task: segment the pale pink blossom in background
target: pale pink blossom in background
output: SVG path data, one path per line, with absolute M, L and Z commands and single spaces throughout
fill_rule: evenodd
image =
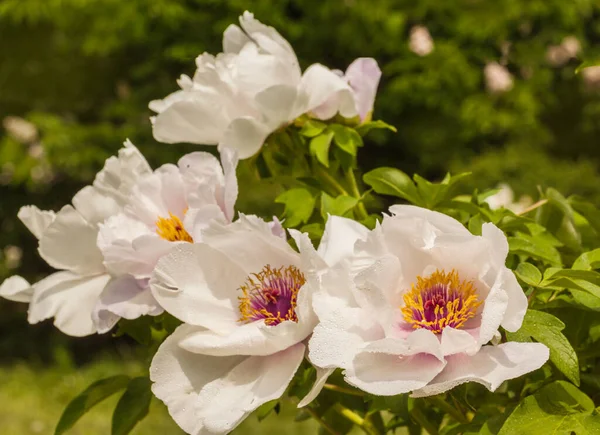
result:
M 503 66 L 496 62 L 492 62 L 485 65 L 484 72 L 486 86 L 489 92 L 494 93 L 502 93 L 511 90 L 514 84 L 512 76 L 505 66 Z
M 593 67 L 584 68 L 581 73 L 583 77 L 586 87 L 591 90 L 600 88 L 600 66 L 591 66 Z
M 548 47 L 546 54 L 547 61 L 553 66 L 557 67 L 562 66 L 568 62 L 571 59 L 576 57 L 581 48 L 580 44 L 577 38 L 573 36 L 568 36 L 563 39 L 560 45 L 553 45 Z
M 409 47 L 411 51 L 419 56 L 425 56 L 429 54 L 433 51 L 434 47 L 434 42 L 427 28 L 420 25 L 416 25 L 410 30 L 410 34 Z
M 14 139 L 22 143 L 31 143 L 37 140 L 38 136 L 38 131 L 34 124 L 20 117 L 14 116 L 8 116 L 3 119 L 2 124 L 9 135 Z

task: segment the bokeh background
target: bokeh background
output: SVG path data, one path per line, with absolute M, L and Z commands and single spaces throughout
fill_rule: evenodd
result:
M 566 195 L 580 194 L 600 205 L 600 66 L 575 72 L 583 60 L 600 59 L 600 4 L 594 0 L 419 0 L 256 0 L 1 0 L 0 9 L 0 281 L 15 273 L 35 281 L 50 271 L 37 255 L 35 240 L 15 217 L 19 207 L 28 204 L 57 210 L 102 167 L 103 161 L 129 137 L 155 165 L 174 161 L 197 146 L 158 144 L 152 137 L 147 103 L 176 90 L 175 79 L 182 73 L 193 74 L 195 57 L 204 51 L 220 52 L 222 31 L 248 8 L 262 21 L 277 28 L 292 43 L 303 67 L 315 62 L 343 70 L 356 56 L 376 57 L 383 71 L 374 117 L 395 125 L 399 132 L 374 131 L 358 156 L 363 171 L 385 164 L 435 180 L 447 172 L 472 171 L 471 188 L 485 189 L 507 182 L 519 197 L 525 194 L 536 200 L 538 188 L 552 186 Z M 26 325 L 26 306 L 0 300 L 0 432 L 4 434 L 50 434 L 65 404 L 95 378 L 122 372 L 143 373 L 146 362 L 129 340 L 107 336 L 73 339 L 60 335 L 50 324 Z M 278 192 L 267 182 L 251 182 L 242 193 L 239 208 L 267 215 L 282 212 L 271 201 Z M 72 433 L 99 434 L 109 433 L 111 403 L 107 403 L 82 420 Z M 139 434 L 178 433 L 158 402 L 150 418 L 136 429 Z M 237 433 L 278 433 L 292 411 L 281 417 L 270 417 L 262 427 L 248 421 Z M 304 433 L 313 429 L 306 421 L 288 429 Z

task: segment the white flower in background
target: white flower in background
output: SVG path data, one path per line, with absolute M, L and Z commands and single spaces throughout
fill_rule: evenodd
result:
M 329 264 L 334 264 L 348 255 L 355 240 L 368 232 L 358 223 L 344 218 L 329 217 L 322 242 L 317 253 L 305 234 L 290 231 L 298 246 L 300 253 L 292 249 L 285 240 L 273 234 L 267 223 L 254 216 L 241 216 L 238 221 L 225 225 L 215 221 L 203 233 L 203 243 L 180 244 L 159 261 L 150 283 L 153 294 L 165 310 L 184 322 L 161 346 L 153 359 L 150 371 L 154 394 L 166 404 L 171 415 L 181 428 L 191 434 L 227 433 L 232 430 L 248 415 L 263 403 L 279 398 L 284 392 L 305 355 L 305 341 L 317 323 L 311 304 L 311 296 L 318 284 L 318 275 Z M 325 381 L 319 378 L 307 401 L 315 397 Z
M 520 197 L 518 201 L 514 202 L 514 193 L 510 186 L 505 183 L 498 184 L 499 191 L 493 195 L 489 196 L 485 200 L 492 210 L 503 208 L 510 210 L 516 214 L 518 214 L 526 210 L 533 202 L 532 198 L 526 195 Z
M 59 212 L 43 211 L 34 206 L 22 207 L 17 215 L 39 241 L 39 255 L 51 266 L 59 270 L 31 286 L 22 277 L 14 276 L 6 280 L 0 288 L 0 296 L 22 302 L 29 302 L 28 321 L 33 324 L 53 317 L 55 326 L 68 335 L 83 336 L 97 332 L 97 328 L 92 319 L 92 313 L 102 292 L 111 281 L 111 276 L 104 267 L 102 254 L 96 244 L 99 223 L 122 210 L 121 197 L 127 195 L 135 179 L 141 175 L 150 172 L 150 168 L 144 158 L 132 144 L 128 143 L 119 152 L 119 156 L 108 159 L 103 170 L 98 174 L 93 184 L 80 190 L 72 200 L 73 205 L 66 205 Z
M 580 50 L 581 46 L 578 39 L 573 36 L 566 36 L 563 40 L 560 45 L 552 45 L 548 47 L 546 54 L 546 58 L 549 63 L 554 66 L 561 66 L 567 63 L 571 59 L 576 57 Z
M 295 54 L 291 46 L 276 30 L 261 23 L 248 11 L 240 17 L 240 26 L 231 25 L 225 30 L 223 38 L 223 52 L 215 56 L 205 53 L 196 58 L 197 69 L 193 78 L 183 75 L 178 82 L 182 89 L 161 100 L 152 101 L 149 106 L 157 115 L 153 120 L 154 137 L 159 141 L 167 143 L 186 142 L 234 148 L 241 159 L 245 159 L 258 152 L 268 135 L 303 114 L 311 112 L 334 98 L 336 103 L 324 113 L 330 117 L 339 112 L 345 118 L 352 118 L 365 112 L 373 99 L 373 60 L 360 59 L 355 68 L 349 69 L 350 76 L 342 77 L 324 66 L 317 64 L 312 65 L 302 74 Z
M 432 52 L 434 48 L 434 42 L 428 30 L 425 26 L 419 25 L 412 27 L 410 31 L 409 48 L 411 51 L 419 56 L 426 56 Z
M 9 245 L 4 248 L 5 266 L 9 269 L 14 269 L 18 267 L 21 263 L 23 253 L 22 249 L 13 245 Z
M 549 357 L 549 350 L 542 344 L 509 342 L 495 345 L 489 343 L 498 339 L 500 326 L 511 332 L 519 329 L 527 308 L 527 300 L 514 275 L 504 264 L 508 251 L 506 236 L 493 224 L 484 224 L 481 236 L 474 236 L 459 222 L 443 214 L 412 206 L 392 206 L 390 215 L 364 240 L 356 241 L 354 263 L 362 266 L 353 274 L 343 262 L 328 270 L 322 277 L 321 289 L 313 295 L 313 307 L 320 321 L 309 342 L 309 360 L 321 368 L 344 368 L 347 382 L 367 392 L 378 395 L 395 395 L 412 391 L 414 397 L 439 394 L 465 382 L 478 382 L 493 391 L 505 380 L 517 377 L 541 367 Z
M 485 65 L 484 72 L 486 86 L 489 92 L 494 93 L 502 93 L 511 90 L 513 86 L 513 77 L 507 69 L 506 67 L 496 62 L 492 62 Z
M 114 280 L 101 295 L 94 316 L 101 332 L 109 330 L 120 317 L 131 319 L 145 314 L 158 315 L 163 311 L 150 292 L 148 281 L 159 258 L 167 253 L 175 246 L 182 243 L 201 242 L 201 231 L 214 219 L 227 223 L 232 221 L 234 212 L 233 207 L 237 197 L 236 160 L 233 154 L 226 150 L 222 153 L 223 167 L 213 155 L 203 152 L 190 153 L 179 160 L 178 165 L 166 164 L 151 173 L 144 174 L 133 185 L 127 199 L 123 212 L 112 216 L 100 225 L 98 244 L 104 258 L 104 263 L 111 274 L 120 278 Z
M 600 88 L 600 66 L 593 66 L 585 68 L 581 71 L 585 84 L 588 89 L 593 90 Z
M 8 116 L 3 119 L 3 125 L 10 136 L 19 142 L 26 144 L 32 143 L 36 141 L 38 137 L 38 132 L 36 126 L 32 123 L 20 117 L 14 116 Z

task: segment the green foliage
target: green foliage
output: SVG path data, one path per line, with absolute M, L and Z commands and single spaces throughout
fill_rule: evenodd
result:
M 150 379 L 146 377 L 138 377 L 130 380 L 124 393 L 119 400 L 113 413 L 111 435 L 125 435 L 129 434 L 136 424 L 148 414 L 151 401 L 152 400 L 151 383 Z
M 92 384 L 84 391 L 79 395 L 73 399 L 65 409 L 58 423 L 55 431 L 55 435 L 59 435 L 64 433 L 69 429 L 89 410 L 98 403 L 126 387 L 130 380 L 129 376 L 121 375 L 117 375 L 97 381 Z

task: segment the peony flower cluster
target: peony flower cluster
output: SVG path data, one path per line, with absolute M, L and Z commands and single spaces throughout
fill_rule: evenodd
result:
M 337 116 L 362 122 L 369 120 L 381 72 L 373 59 L 359 58 L 344 73 L 313 64 L 302 73 L 291 45 L 278 33 L 246 12 L 240 19 L 240 26 L 232 25 L 224 33 L 222 54 L 198 56 L 196 75 L 179 79 L 181 90 L 149 105 L 157 114 L 153 121 L 154 136 L 160 141 L 219 144 L 220 160 L 205 152 L 194 152 L 153 170 L 135 146 L 128 141 L 116 156 L 109 158 L 91 185 L 84 187 L 58 212 L 40 210 L 34 206 L 23 207 L 18 216 L 39 241 L 39 255 L 57 271 L 33 285 L 17 275 L 7 279 L 0 288 L 1 297 L 29 304 L 28 319 L 31 324 L 52 318 L 58 329 L 74 337 L 108 332 L 121 320 L 170 313 L 182 324 L 161 343 L 149 369 L 153 393 L 166 404 L 172 417 L 189 434 L 217 434 L 229 432 L 261 405 L 282 396 L 305 358 L 317 369 L 317 381 L 298 406 L 305 406 L 315 398 L 334 369 L 342 369 L 346 382 L 370 394 L 383 395 L 410 393 L 417 397 L 438 394 L 466 382 L 478 382 L 493 391 L 503 382 L 539 368 L 548 360 L 548 350 L 543 344 L 503 342 L 500 330 L 518 331 L 527 309 L 527 300 L 513 273 L 504 265 L 509 250 L 505 235 L 492 224 L 485 224 L 481 236 L 472 235 L 461 223 L 446 215 L 413 206 L 395 205 L 373 230 L 345 217 L 329 216 L 316 250 L 307 234 L 255 216 L 234 212 L 238 189 L 236 174 L 237 160 L 257 153 L 269 135 L 303 115 L 326 121 Z

